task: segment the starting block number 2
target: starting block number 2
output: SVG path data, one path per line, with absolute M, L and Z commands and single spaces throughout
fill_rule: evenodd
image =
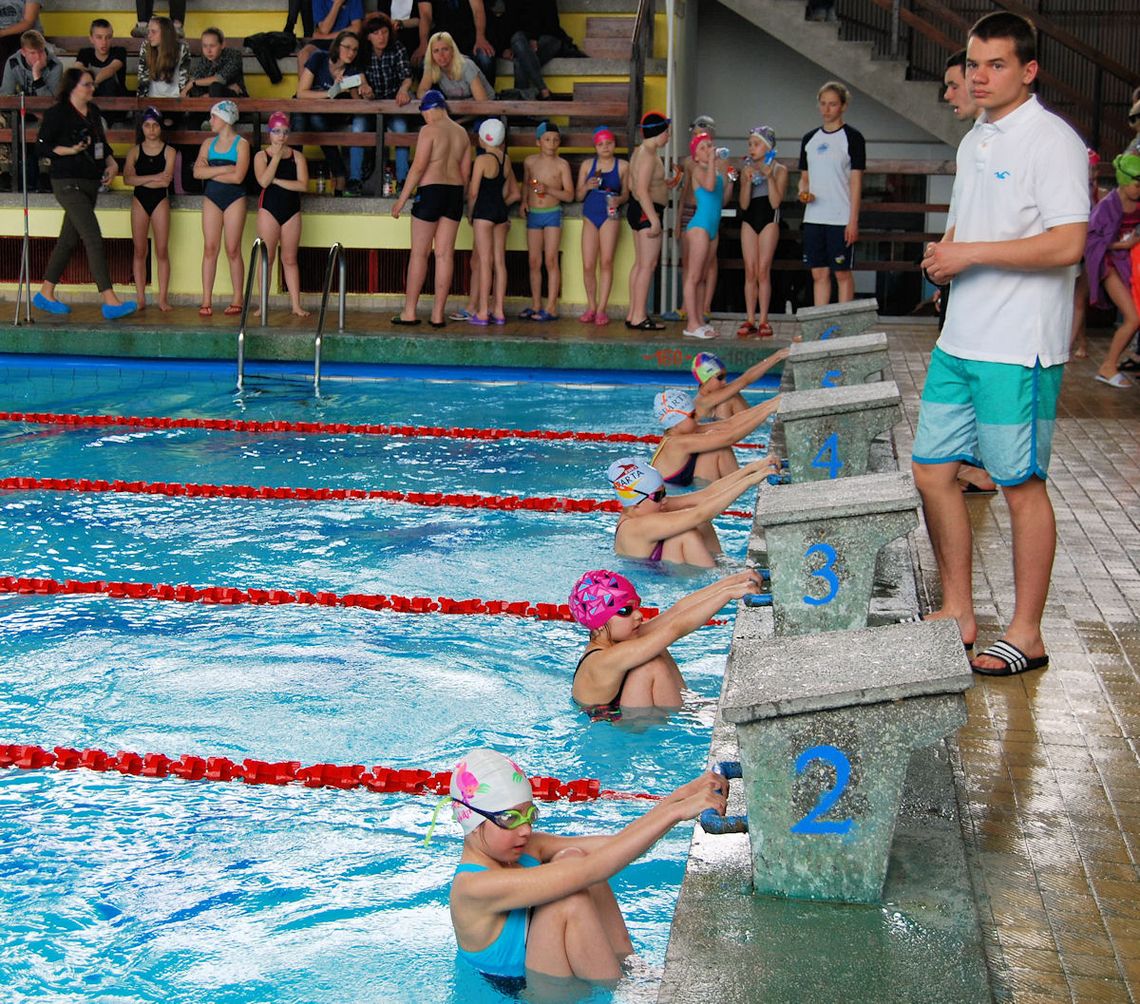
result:
M 820 761 L 831 766 L 835 772 L 835 781 L 832 787 L 821 792 L 812 810 L 790 827 L 790 832 L 798 834 L 848 834 L 853 824 L 852 818 L 840 820 L 825 820 L 820 818 L 832 808 L 842 795 L 850 780 L 851 766 L 849 759 L 843 751 L 832 745 L 818 745 L 802 751 L 795 763 L 796 775 L 801 775 L 810 763 Z

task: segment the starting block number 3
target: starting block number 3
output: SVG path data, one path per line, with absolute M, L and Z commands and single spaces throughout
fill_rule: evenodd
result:
M 800 776 L 811 762 L 820 761 L 830 765 L 835 771 L 835 784 L 830 788 L 822 791 L 813 809 L 790 827 L 790 832 L 798 834 L 848 834 L 853 824 L 852 818 L 840 820 L 825 820 L 820 818 L 834 806 L 843 793 L 850 780 L 851 766 L 849 759 L 843 751 L 832 745 L 818 745 L 802 751 L 795 763 L 796 774 Z
M 843 465 L 839 452 L 838 433 L 832 433 L 825 440 L 811 463 L 812 468 L 827 470 L 829 479 L 836 479 Z

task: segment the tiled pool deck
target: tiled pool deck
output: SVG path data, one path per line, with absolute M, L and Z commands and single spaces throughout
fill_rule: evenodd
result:
M 1091 339 L 1093 360 L 1073 361 L 1063 387 L 1050 479 L 1060 541 L 1043 631 L 1052 661 L 1049 670 L 1009 679 L 979 679 L 967 696 L 969 720 L 952 746 L 955 783 L 996 1000 L 1023 1003 L 1140 1001 L 1140 433 L 1140 388 L 1119 392 L 1091 380 L 1106 339 Z M 516 323 L 491 334 L 456 323 L 437 336 L 423 325 L 419 339 L 385 338 L 376 315 L 341 358 L 380 355 L 385 362 L 423 362 L 425 353 L 456 363 L 577 366 L 592 358 L 604 365 L 678 369 L 699 347 L 680 338 L 678 325 L 653 337 L 626 332 L 618 321 L 604 332 L 585 332 L 571 319 L 545 327 Z M 32 329 L 2 328 L 0 351 L 25 349 L 118 355 L 232 356 L 234 325 L 211 324 L 218 336 L 205 332 L 191 309 L 162 317 L 155 310 L 114 330 L 96 321 L 94 309 L 80 307 L 72 324 L 39 323 Z M 1013 597 L 1008 512 L 1000 497 L 973 497 L 968 502 L 975 533 L 974 576 L 982 644 L 995 639 L 1010 616 Z M 904 420 L 894 431 L 900 457 L 909 455 L 934 328 L 920 323 L 888 323 L 892 372 L 903 396 Z M 936 606 L 940 584 L 929 543 L 920 527 L 917 544 L 923 609 Z M 259 336 L 295 342 L 285 355 L 305 360 L 312 328 L 286 323 L 283 330 Z M 735 370 L 739 358 L 772 344 L 724 339 L 699 345 L 724 355 Z M 748 973 L 741 972 L 740 1000 L 748 1000 Z

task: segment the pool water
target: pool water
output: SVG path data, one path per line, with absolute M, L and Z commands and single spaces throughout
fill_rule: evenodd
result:
M 461 838 L 446 812 L 430 847 L 422 846 L 435 797 L 144 779 L 52 770 L 0 772 L 0 899 L 8 933 L 0 948 L 0 982 L 13 1000 L 230 1001 L 497 1000 L 499 996 L 456 961 L 446 897 Z M 484 616 L 421 616 L 323 607 L 226 607 L 89 597 L 0 596 L 0 741 L 209 756 L 447 769 L 469 748 L 484 744 L 510 752 L 531 774 L 599 778 L 604 789 L 665 793 L 703 768 L 731 627 L 707 627 L 672 647 L 695 695 L 669 722 L 590 726 L 569 700 L 569 680 L 586 635 L 577 625 Z M 613 567 L 632 577 L 648 604 L 666 606 L 715 573 L 680 575 L 612 554 L 613 515 L 434 509 L 375 501 L 262 501 L 16 491 L 0 493 L 1 574 L 562 602 L 578 574 L 590 567 Z M 619 444 L 61 428 L 1 423 L 0 462 L 4 475 L 610 497 L 603 470 L 629 447 Z M 234 398 L 228 370 L 67 365 L 53 369 L 10 363 L 0 410 L 15 410 L 653 432 L 649 402 L 659 386 L 326 379 L 319 403 L 300 385 L 275 380 Z M 691 831 L 682 825 L 613 881 L 643 966 L 606 999 L 641 1000 L 654 992 Z M 643 812 L 646 802 L 542 803 L 543 827 L 565 833 L 615 830 Z M 717 523 L 727 555 L 743 558 L 748 522 L 724 518 Z

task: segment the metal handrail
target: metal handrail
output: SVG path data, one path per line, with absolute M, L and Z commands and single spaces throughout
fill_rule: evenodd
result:
M 636 145 L 637 130 L 642 112 L 644 88 L 645 63 L 652 50 L 655 0 L 639 0 L 633 32 L 629 75 L 630 79 L 630 95 L 627 119 L 627 135 L 630 148 Z
M 269 269 L 268 252 L 264 241 L 259 237 L 254 240 L 251 248 L 243 299 L 242 309 L 237 337 L 237 373 L 236 390 L 243 390 L 244 376 L 245 334 L 255 268 L 255 263 L 260 262 L 261 282 L 260 323 L 263 327 L 267 324 Z
M 330 247 L 323 285 L 323 289 L 315 337 L 314 352 L 314 396 L 320 396 L 320 376 L 322 341 L 327 305 L 331 288 L 333 264 L 339 264 L 339 291 L 338 330 L 343 332 L 345 325 L 346 291 L 346 262 L 341 244 L 337 242 Z
M 25 96 L 21 93 L 19 97 L 19 121 L 18 152 L 20 167 L 21 185 L 23 196 L 23 239 L 21 253 L 21 261 L 15 309 L 14 326 L 20 326 L 20 309 L 22 300 L 25 314 L 25 323 L 32 324 L 31 305 L 32 296 L 30 270 L 29 198 L 27 179 L 27 148 Z

